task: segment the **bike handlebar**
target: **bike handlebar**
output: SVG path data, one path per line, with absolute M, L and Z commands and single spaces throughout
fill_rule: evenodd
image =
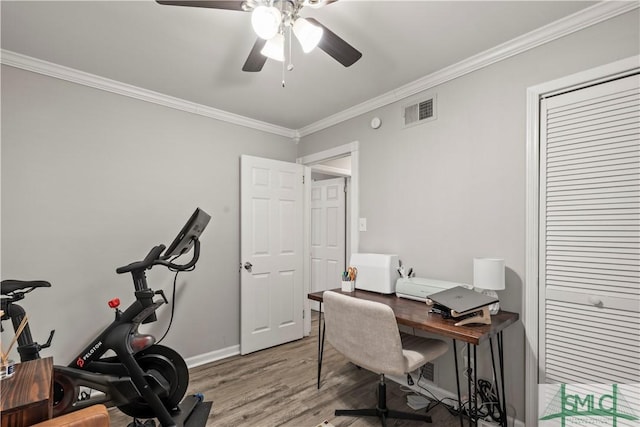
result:
M 134 271 L 138 270 L 143 271 L 151 267 L 159 258 L 162 253 L 166 247 L 162 244 L 152 248 L 144 259 L 144 260 L 131 263 L 125 266 L 116 269 L 116 273 L 120 274 Z
M 172 270 L 181 271 L 185 271 L 194 267 L 199 258 L 200 247 L 200 243 L 198 239 L 195 239 L 193 248 L 194 252 L 192 259 L 187 264 L 177 264 L 167 260 L 169 257 L 161 257 L 162 252 L 166 249 L 165 245 L 159 245 L 152 248 L 143 261 L 138 261 L 116 269 L 116 273 L 120 274 L 130 272 L 143 271 L 150 268 L 155 265 L 162 265 Z
M 165 266 L 172 270 L 179 271 L 184 271 L 192 269 L 198 261 L 200 252 L 200 243 L 198 239 L 194 239 L 194 243 L 193 247 L 194 253 L 192 259 L 188 263 L 180 265 L 181 264 L 176 264 L 170 261 L 166 261 L 166 258 L 161 259 L 154 264 L 156 264 Z

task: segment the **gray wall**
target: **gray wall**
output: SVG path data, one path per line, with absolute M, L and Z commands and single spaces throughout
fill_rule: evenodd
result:
M 404 129 L 401 124 L 401 108 L 408 100 L 401 101 L 305 137 L 300 142 L 298 155 L 302 156 L 354 141 L 359 141 L 360 216 L 367 218 L 368 231 L 360 233 L 360 251 L 398 253 L 405 264 L 415 268 L 417 276 L 473 283 L 472 258 L 481 256 L 502 257 L 506 262 L 506 291 L 499 292 L 503 308 L 521 313 L 525 270 L 525 161 L 526 87 L 541 83 L 640 53 L 639 15 L 634 11 L 433 88 L 413 99 L 420 100 L 431 94 L 437 94 L 438 120 Z M 507 388 L 510 406 L 509 415 L 524 420 L 524 329 L 519 323 L 505 332 Z M 447 357 L 437 363 L 439 383 L 450 391 L 455 391 L 452 358 Z M 374 115 L 382 118 L 382 127 L 374 131 L 368 124 Z
M 124 308 L 134 299 L 130 275 L 116 275 L 115 268 L 143 258 L 152 246 L 170 242 L 197 205 L 214 217 L 202 238 L 202 255 L 195 271 L 181 274 L 178 278 L 177 308 L 172 328 L 165 342 L 187 358 L 239 344 L 239 156 L 245 154 L 295 162 L 296 144 L 289 139 L 109 93 L 9 67 L 2 66 L 2 205 L 2 279 L 49 279 L 54 287 L 32 292 L 25 301 L 35 338 L 44 342 L 50 329 L 56 329 L 54 344 L 45 354 L 54 356 L 56 363 L 66 363 L 97 329 L 111 321 L 113 314 L 106 304 L 111 298 L 120 297 Z M 170 298 L 173 276 L 164 268 L 155 268 L 148 276 L 153 289 L 163 289 Z M 144 328 L 163 333 L 168 323 L 170 308 L 160 309 L 159 321 Z M 2 335 L 7 343 L 12 335 Z

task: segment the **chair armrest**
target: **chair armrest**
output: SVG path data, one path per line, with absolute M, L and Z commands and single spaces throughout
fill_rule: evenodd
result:
M 104 405 L 98 404 L 73 412 L 61 416 L 36 424 L 32 427 L 110 427 L 110 421 L 107 409 Z

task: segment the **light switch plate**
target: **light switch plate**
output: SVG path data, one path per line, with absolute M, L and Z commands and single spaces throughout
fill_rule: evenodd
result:
M 367 231 L 367 219 L 365 218 L 359 218 L 359 231 Z

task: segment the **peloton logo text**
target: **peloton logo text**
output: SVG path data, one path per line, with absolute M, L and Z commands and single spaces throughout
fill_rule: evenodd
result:
M 78 358 L 76 363 L 81 369 L 84 365 L 86 360 L 94 354 L 96 350 L 100 348 L 102 346 L 102 342 L 100 341 L 94 345 L 84 356 Z

